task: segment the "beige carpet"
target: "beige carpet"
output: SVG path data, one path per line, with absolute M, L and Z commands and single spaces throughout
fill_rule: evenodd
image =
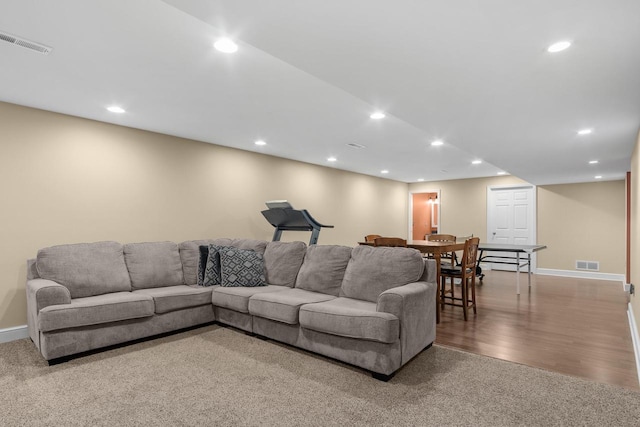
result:
M 141 425 L 414 425 L 548 426 L 552 425 L 637 426 L 640 422 L 640 393 L 612 386 L 600 384 L 494 359 L 435 346 L 423 352 L 387 383 L 374 380 L 365 371 L 270 341 L 264 341 L 227 328 L 210 326 L 187 332 L 92 355 L 51 367 L 44 362 L 29 339 L 0 344 L 0 424 L 4 426 Z

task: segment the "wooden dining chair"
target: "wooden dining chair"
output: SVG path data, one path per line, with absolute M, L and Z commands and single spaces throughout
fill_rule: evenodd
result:
M 478 248 L 480 239 L 476 237 L 466 240 L 461 260 L 459 266 L 447 267 L 441 267 L 440 298 L 442 309 L 446 305 L 458 306 L 463 308 L 464 321 L 467 321 L 469 308 L 473 308 L 474 315 L 477 313 L 476 302 L 475 284 L 476 280 L 476 267 Z M 455 297 L 454 290 L 454 279 L 461 279 L 461 298 Z M 447 279 L 450 279 L 450 290 L 446 289 L 447 283 Z
M 428 241 L 443 242 L 456 242 L 456 236 L 448 234 L 434 234 L 426 236 Z M 446 259 L 450 260 L 451 266 L 456 266 L 456 252 L 450 252 L 441 254 L 441 262 Z M 433 254 L 427 254 L 429 258 L 433 258 Z
M 382 237 L 381 235 L 375 234 L 365 235 L 365 239 L 364 241 L 369 243 L 373 243 L 376 238 Z
M 383 246 L 392 247 L 407 247 L 407 243 L 405 239 L 398 238 L 394 237 L 378 237 L 374 239 L 374 246 L 379 247 Z

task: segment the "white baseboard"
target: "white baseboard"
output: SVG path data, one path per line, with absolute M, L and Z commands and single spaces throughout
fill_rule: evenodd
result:
M 0 329 L 0 343 L 4 343 L 17 340 L 22 339 L 29 337 L 28 328 L 26 324 L 21 326 L 13 327 L 10 328 Z
M 632 305 L 629 302 L 628 307 L 628 315 L 631 333 L 634 351 L 636 363 L 637 372 L 639 384 L 640 384 L 640 336 L 639 336 Z
M 546 275 L 566 277 L 581 278 L 603 280 L 618 281 L 624 283 L 626 279 L 624 274 L 603 273 L 595 272 L 582 271 L 566 270 L 550 269 L 542 268 L 537 268 L 536 273 L 540 275 Z

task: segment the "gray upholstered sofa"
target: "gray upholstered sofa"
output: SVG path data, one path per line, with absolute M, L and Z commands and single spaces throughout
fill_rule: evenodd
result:
M 115 242 L 105 242 L 56 246 L 40 250 L 36 259 L 28 261 L 27 294 L 28 324 L 30 336 L 46 360 L 51 361 L 95 349 L 216 321 L 264 337 L 270 338 L 355 365 L 371 371 L 377 378 L 386 379 L 435 340 L 435 264 L 412 249 L 305 245 L 301 242 L 270 242 L 248 239 L 214 239 L 189 241 L 180 243 L 164 242 L 122 244 Z M 263 254 L 267 286 L 249 287 L 197 286 L 200 247 L 210 244 L 247 249 Z

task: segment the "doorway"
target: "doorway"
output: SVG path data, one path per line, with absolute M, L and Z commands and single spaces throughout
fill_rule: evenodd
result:
M 433 191 L 414 193 L 410 193 L 409 226 L 409 240 L 425 240 L 427 235 L 439 233 L 440 213 L 440 204 L 439 189 Z
M 518 244 L 529 245 L 536 244 L 536 209 L 535 186 L 528 184 L 509 186 L 487 186 L 487 243 L 512 244 Z M 499 270 L 516 271 L 516 266 L 504 264 L 492 264 L 491 269 Z M 535 273 L 536 261 L 536 255 L 532 253 L 531 264 L 531 270 Z M 510 254 L 496 252 L 495 256 L 510 256 Z

